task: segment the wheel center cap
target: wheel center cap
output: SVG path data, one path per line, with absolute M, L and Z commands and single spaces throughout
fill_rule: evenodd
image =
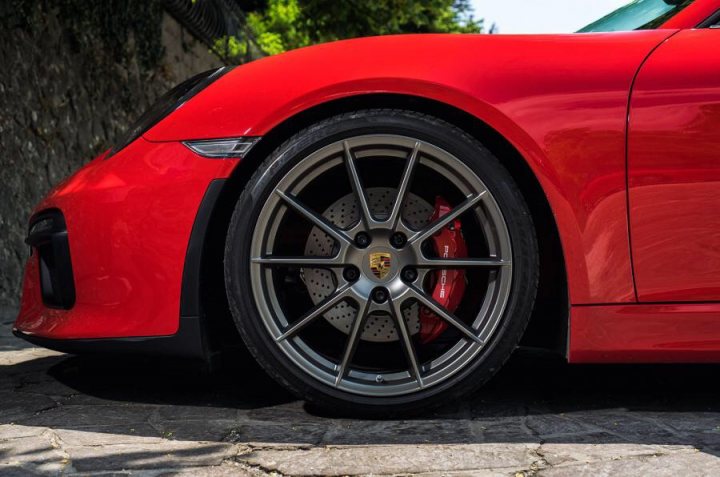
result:
M 397 268 L 397 257 L 387 249 L 381 248 L 376 248 L 368 252 L 365 259 L 364 268 L 368 277 L 377 282 L 386 282 L 394 276 Z

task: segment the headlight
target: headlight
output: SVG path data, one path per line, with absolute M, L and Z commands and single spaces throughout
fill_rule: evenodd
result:
M 233 68 L 227 67 L 222 67 L 201 73 L 179 84 L 159 98 L 136 122 L 132 124 L 112 148 L 106 159 L 110 157 L 127 146 L 168 115 L 220 77 Z
M 260 138 L 246 137 L 248 138 L 233 138 L 206 140 L 186 141 L 183 144 L 199 155 L 210 158 L 242 158 Z

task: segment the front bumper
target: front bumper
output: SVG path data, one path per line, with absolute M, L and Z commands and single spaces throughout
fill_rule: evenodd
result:
M 40 345 L 58 349 L 47 341 L 113 339 L 141 339 L 175 335 L 180 329 L 180 305 L 185 259 L 198 208 L 212 180 L 228 178 L 238 160 L 202 158 L 178 142 L 153 143 L 141 138 L 111 158 L 98 157 L 50 192 L 34 211 L 32 226 L 42 217 L 62 217 L 63 227 L 53 228 L 59 221 L 43 232 L 44 225 L 28 236 L 32 252 L 26 265 L 20 311 L 15 324 L 15 333 Z M 63 248 L 67 251 L 68 262 L 50 271 L 46 263 L 64 255 Z
M 206 359 L 208 355 L 205 347 L 204 332 L 199 317 L 183 317 L 178 330 L 175 334 L 168 336 L 159 336 L 116 338 L 95 338 L 73 339 L 46 338 L 38 335 L 26 333 L 16 328 L 12 330 L 14 335 L 35 345 L 61 352 L 75 354 L 134 354 Z

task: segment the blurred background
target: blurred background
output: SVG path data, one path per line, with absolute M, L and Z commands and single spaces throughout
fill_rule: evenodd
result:
M 23 241 L 31 209 L 52 186 L 111 145 L 115 138 L 163 92 L 193 74 L 225 64 L 239 64 L 304 46 L 351 37 L 404 33 L 521 33 L 572 32 L 616 8 L 628 0 L 184 0 L 1 0 L 0 5 L 0 137 L 2 152 L 0 165 L 0 307 L 17 307 L 23 267 L 28 251 Z

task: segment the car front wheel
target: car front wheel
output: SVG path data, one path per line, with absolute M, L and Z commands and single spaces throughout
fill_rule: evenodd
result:
M 267 372 L 297 395 L 334 412 L 379 416 L 416 413 L 465 396 L 489 379 L 514 350 L 529 320 L 537 288 L 538 262 L 535 232 L 528 209 L 512 177 L 485 147 L 457 127 L 420 113 L 395 110 L 365 110 L 329 118 L 300 132 L 276 149 L 262 164 L 239 198 L 228 232 L 225 257 L 226 287 L 235 322 L 248 348 Z

